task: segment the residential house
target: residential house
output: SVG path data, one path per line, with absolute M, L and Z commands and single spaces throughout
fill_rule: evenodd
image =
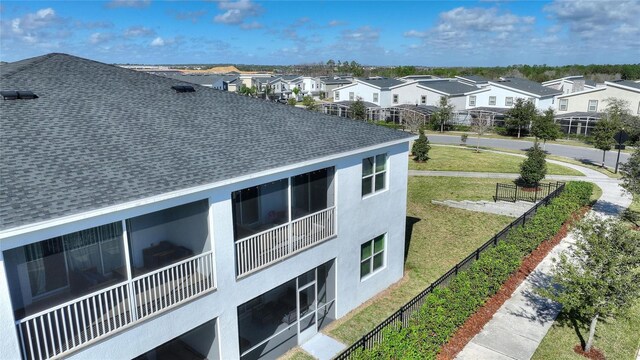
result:
M 320 80 L 320 90 L 324 95 L 327 100 L 333 100 L 334 90 L 339 87 L 347 85 L 352 83 L 352 81 L 346 79 L 334 78 L 326 78 Z
M 541 85 L 555 90 L 559 90 L 563 92 L 563 94 L 568 94 L 582 91 L 586 90 L 595 89 L 597 86 L 596 82 L 592 80 L 586 79 L 582 76 L 568 76 L 562 78 L 550 80 L 542 83 Z
M 238 76 L 236 75 L 224 75 L 215 80 L 212 84 L 212 88 L 219 90 L 228 91 L 234 91 L 236 90 L 234 86 L 232 85 L 233 89 L 234 90 L 229 90 L 229 85 L 230 83 L 234 84 L 236 80 L 237 82 Z
M 356 79 L 353 83 L 338 87 L 333 90 L 333 97 L 335 102 L 344 101 L 354 101 L 359 98 L 366 102 L 370 102 L 384 108 L 392 106 L 394 100 L 391 89 L 400 85 L 406 85 L 407 83 L 401 80 L 386 78 L 376 78 L 374 79 Z M 396 103 L 399 103 L 399 97 L 395 97 Z
M 268 102 L 62 54 L 48 55 L 0 65 L 1 153 L 0 168 L 0 350 L 6 359 L 149 359 L 174 357 L 197 359 L 271 359 L 306 340 L 335 319 L 341 317 L 403 277 L 409 140 L 415 137 L 400 131 Z
M 416 104 L 431 106 L 438 106 L 441 97 L 446 96 L 454 107 L 455 110 L 464 110 L 470 107 L 478 106 L 474 102 L 477 95 L 487 91 L 485 89 L 476 87 L 457 80 L 446 80 L 422 81 L 417 84 L 417 88 L 422 89 L 419 100 Z
M 468 108 L 478 107 L 497 109 L 500 111 L 505 111 L 512 108 L 518 98 L 532 101 L 538 111 L 543 111 L 555 107 L 555 96 L 563 94 L 560 90 L 553 89 L 543 86 L 536 82 L 521 78 L 505 77 L 495 81 L 489 81 L 485 91 L 479 93 L 469 99 Z
M 214 83 L 220 83 L 224 77 L 219 75 L 205 74 L 187 74 L 189 73 L 173 74 L 170 73 L 162 75 L 182 82 L 209 87 L 214 87 Z
M 465 84 L 478 87 L 485 87 L 489 85 L 489 83 L 490 79 L 485 78 L 481 76 L 473 75 L 465 75 L 463 76 L 456 76 L 455 78 L 459 81 Z
M 640 115 L 640 84 L 627 80 L 616 80 L 614 81 L 605 81 L 604 86 L 561 95 L 557 97 L 557 114 L 564 114 L 574 112 L 588 112 L 592 113 L 605 111 L 608 98 L 615 98 L 627 101 L 629 104 L 629 111 L 633 114 Z
M 400 77 L 399 80 L 406 81 L 406 82 L 430 80 L 437 79 L 439 79 L 440 78 L 432 75 L 407 75 L 409 76 Z

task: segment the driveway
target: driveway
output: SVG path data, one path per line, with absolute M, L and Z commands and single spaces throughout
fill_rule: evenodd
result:
M 588 161 L 600 164 L 602 160 L 602 151 L 596 149 L 579 147 L 567 145 L 547 144 L 546 151 L 552 155 L 568 157 L 581 161 Z M 498 139 L 480 138 L 480 146 L 514 150 L 525 150 L 533 146 L 533 141 Z M 460 144 L 460 135 L 436 135 L 432 134 L 428 136 L 429 141 L 435 144 Z M 617 155 L 617 151 L 608 151 L 606 155 L 605 164 L 610 167 L 614 168 Z M 620 158 L 620 163 L 625 163 L 629 159 L 630 155 L 625 153 L 621 153 Z M 470 135 L 467 144 L 471 146 L 476 144 L 476 138 Z

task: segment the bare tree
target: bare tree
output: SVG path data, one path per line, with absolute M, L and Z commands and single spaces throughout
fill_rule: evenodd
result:
M 471 120 L 471 126 L 472 130 L 476 133 L 477 137 L 476 152 L 479 152 L 479 145 L 481 136 L 485 134 L 492 126 L 492 122 L 491 117 L 487 114 L 481 113 Z
M 408 109 L 402 109 L 400 112 L 403 121 L 407 129 L 408 129 L 412 132 L 417 132 L 426 122 L 426 116 L 420 112 Z

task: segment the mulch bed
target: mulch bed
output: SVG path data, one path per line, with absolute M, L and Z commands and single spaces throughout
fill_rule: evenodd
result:
M 572 224 L 582 218 L 591 207 L 585 206 L 574 214 L 573 217 L 566 222 L 555 236 L 543 242 L 530 254 L 524 258 L 520 268 L 507 280 L 496 294 L 489 299 L 461 326 L 441 349 L 437 357 L 438 360 L 445 360 L 454 359 L 458 353 L 462 350 L 473 337 L 480 332 L 504 303 L 504 302 L 510 298 L 515 290 L 546 256 L 566 236 L 570 229 Z
M 594 347 L 593 346 L 589 352 L 585 352 L 583 349 L 581 344 L 578 344 L 573 348 L 574 352 L 585 357 L 589 359 L 596 360 L 606 360 L 606 358 L 602 352 Z

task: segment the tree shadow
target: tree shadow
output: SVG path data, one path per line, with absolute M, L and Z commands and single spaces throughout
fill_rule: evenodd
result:
M 562 308 L 560 304 L 549 299 L 539 294 L 536 289 L 555 287 L 552 283 L 552 277 L 540 271 L 533 271 L 528 277 L 526 281 L 530 282 L 532 286 L 522 292 L 525 299 L 525 306 L 515 309 L 508 310 L 511 314 L 519 317 L 525 318 L 532 322 L 536 322 L 540 324 L 555 320 Z
M 414 217 L 408 216 L 406 217 L 405 238 L 404 260 L 405 264 L 408 256 L 412 236 L 413 228 L 413 227 L 417 222 L 422 221 L 420 220 L 422 219 Z
M 616 216 L 621 214 L 627 209 L 624 207 L 607 201 L 599 200 L 593 206 L 592 210 L 595 212 L 610 216 Z

